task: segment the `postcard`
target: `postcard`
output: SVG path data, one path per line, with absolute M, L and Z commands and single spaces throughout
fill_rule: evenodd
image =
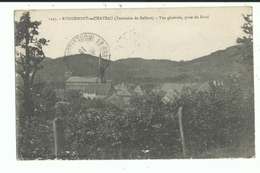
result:
M 158 159 L 199 159 L 222 158 L 255 158 L 255 129 L 253 59 L 253 24 L 252 7 L 200 7 L 195 8 L 97 9 L 67 10 L 19 10 L 14 12 L 16 95 L 17 160 L 135 160 Z

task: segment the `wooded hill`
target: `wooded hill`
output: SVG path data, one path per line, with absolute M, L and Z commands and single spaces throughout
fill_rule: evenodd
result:
M 227 49 L 214 52 L 209 55 L 194 59 L 190 61 L 185 61 L 157 60 L 154 59 L 150 60 L 139 58 L 132 58 L 116 60 L 116 61 L 111 60 L 105 72 L 106 78 L 112 79 L 119 82 L 137 78 L 155 78 L 160 79 L 169 78 L 186 79 L 180 82 L 188 82 L 212 80 L 219 80 L 223 78 L 223 76 L 232 75 L 238 76 L 240 72 L 244 70 L 244 67 L 239 64 L 239 61 L 242 57 L 238 49 L 239 45 L 228 47 Z M 59 82 L 65 82 L 68 77 L 64 75 L 69 69 L 69 67 L 75 71 L 79 76 L 92 75 L 96 74 L 97 72 L 98 57 L 85 54 L 79 54 L 66 57 L 56 58 L 57 59 L 46 58 L 42 63 L 44 68 L 37 73 L 36 80 L 50 82 L 54 81 Z M 103 61 L 104 65 L 108 63 L 107 61 Z

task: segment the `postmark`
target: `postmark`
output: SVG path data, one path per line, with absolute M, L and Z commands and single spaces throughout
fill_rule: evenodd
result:
M 65 59 L 67 66 L 71 72 L 78 76 L 92 77 L 104 72 L 107 67 L 108 67 L 110 59 L 110 49 L 108 44 L 102 37 L 97 34 L 89 32 L 85 32 L 75 36 L 75 37 L 71 39 L 69 43 L 68 43 L 64 53 Z M 78 62 L 73 62 L 69 60 L 69 57 L 72 56 L 83 55 L 81 54 L 91 55 L 89 56 L 95 57 L 99 57 L 99 61 L 88 61 L 88 55 L 84 58 L 78 58 Z M 87 71 L 87 69 L 92 69 L 92 71 L 92 72 L 88 73 L 87 72 L 83 73 L 84 69 Z M 81 73 L 78 72 L 80 67 L 78 66 L 84 66 L 81 69 Z M 99 66 L 102 66 L 102 70 L 100 70 Z

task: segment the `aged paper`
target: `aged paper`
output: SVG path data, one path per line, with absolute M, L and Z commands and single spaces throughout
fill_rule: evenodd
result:
M 45 160 L 49 159 L 76 160 L 178 159 L 241 158 L 255 158 L 253 56 L 253 20 L 251 7 L 217 7 L 213 8 L 182 8 L 79 10 L 47 10 L 15 11 L 15 40 L 16 82 L 17 160 Z

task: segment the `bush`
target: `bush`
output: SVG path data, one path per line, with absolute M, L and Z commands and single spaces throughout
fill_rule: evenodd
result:
M 238 146 L 242 143 L 246 141 L 251 141 L 251 146 L 247 146 L 253 148 L 254 142 L 254 120 L 253 105 L 247 104 L 245 100 L 241 98 L 241 91 L 237 88 L 231 88 L 227 90 L 220 89 L 214 92 L 204 93 L 197 93 L 183 99 L 184 104 L 183 115 L 184 127 L 185 131 L 187 144 L 189 151 L 192 156 L 195 156 L 203 152 L 207 152 L 212 149 L 217 148 L 233 146 Z
M 33 94 L 34 104 L 34 115 L 28 115 L 25 109 L 24 103 L 21 98 L 22 96 L 18 93 L 16 98 L 17 108 L 17 116 L 16 114 L 17 122 L 17 158 L 23 160 L 46 159 L 55 159 L 54 153 L 53 130 L 52 126 L 52 122 L 55 116 L 54 111 L 54 107 L 56 100 L 55 94 L 52 90 L 48 88 L 43 88 L 40 84 L 34 88 Z
M 181 105 L 183 108 L 183 121 L 184 131 L 189 157 L 205 157 L 210 156 L 202 153 L 207 153 L 217 148 L 220 149 L 235 148 L 250 140 L 250 154 L 254 149 L 254 118 L 253 95 L 244 96 L 243 91 L 234 86 L 227 89 L 220 89 L 213 92 L 197 93 L 193 93 L 174 99 L 168 103 L 163 103 L 159 97 L 153 94 L 146 94 L 142 96 L 137 96 L 131 99 L 129 104 L 125 109 L 98 99 L 94 100 L 82 98 L 80 94 L 76 92 L 67 92 L 65 96 L 65 104 L 61 104 L 55 107 L 52 102 L 55 98 L 54 94 L 50 89 L 39 90 L 40 94 L 38 99 L 35 99 L 38 108 L 34 116 L 27 116 L 23 113 L 18 113 L 19 116 L 18 121 L 22 124 L 18 129 L 18 157 L 21 159 L 54 159 L 54 154 L 53 121 L 55 117 L 61 117 L 64 122 L 64 147 L 66 152 L 65 159 L 151 159 L 182 158 L 182 145 L 180 137 L 178 117 L 176 115 L 177 110 Z M 236 157 L 239 155 L 232 155 L 231 156 Z

